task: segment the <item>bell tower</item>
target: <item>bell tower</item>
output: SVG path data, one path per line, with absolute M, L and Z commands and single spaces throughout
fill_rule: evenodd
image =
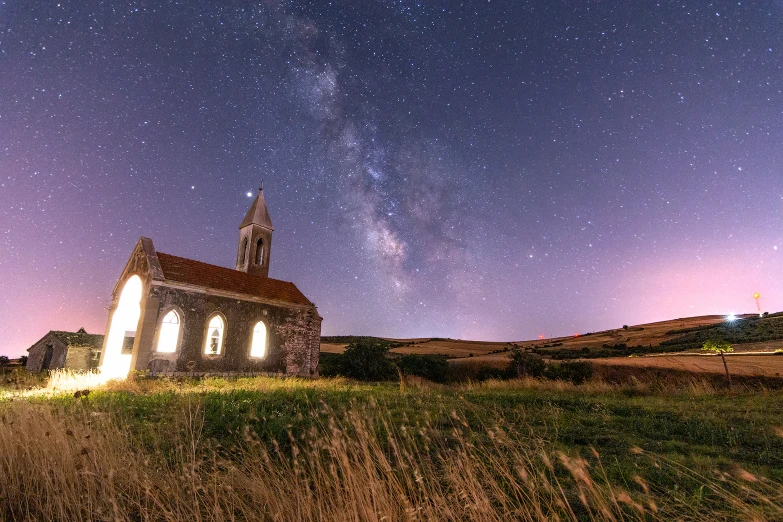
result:
M 268 277 L 272 236 L 274 229 L 263 196 L 263 182 L 257 196 L 239 227 L 239 246 L 236 265 L 236 270 L 264 277 Z

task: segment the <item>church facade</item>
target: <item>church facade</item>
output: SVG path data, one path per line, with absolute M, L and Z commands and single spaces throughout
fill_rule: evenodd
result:
M 322 319 L 313 303 L 303 295 L 293 283 L 268 278 L 273 227 L 261 189 L 239 228 L 239 243 L 235 270 L 156 251 L 152 239 L 142 237 L 136 245 L 114 289 L 100 364 L 103 373 L 123 379 L 131 370 L 146 371 L 153 375 L 249 374 L 268 373 L 305 377 L 317 377 Z

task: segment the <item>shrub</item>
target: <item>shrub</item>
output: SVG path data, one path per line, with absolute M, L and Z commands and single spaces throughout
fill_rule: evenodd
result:
M 434 382 L 443 383 L 449 379 L 450 371 L 449 365 L 445 358 L 437 355 L 422 355 L 410 354 L 399 358 L 396 362 L 398 368 L 406 375 L 415 375 Z
M 0 366 L 5 366 L 9 364 L 9 357 L 8 357 L 4 355 L 0 356 Z
M 449 382 L 484 381 L 490 379 L 503 379 L 507 372 L 503 370 L 493 367 L 487 364 L 478 363 L 472 362 L 463 362 L 455 363 L 450 365 L 449 378 Z
M 485 381 L 491 379 L 497 379 L 499 380 L 505 378 L 505 373 L 503 370 L 487 365 L 478 365 L 478 371 L 476 376 L 476 380 L 481 381 Z
M 511 362 L 507 373 L 511 378 L 528 376 L 533 377 L 539 377 L 543 375 L 546 367 L 546 365 L 541 356 L 533 353 L 526 353 L 516 348 L 512 350 Z
M 549 379 L 562 380 L 570 381 L 574 384 L 580 384 L 590 379 L 593 374 L 593 367 L 590 363 L 582 361 L 566 362 L 558 364 L 547 364 L 543 376 Z
M 378 381 L 394 379 L 397 375 L 394 364 L 388 357 L 389 343 L 369 338 L 355 340 L 347 347 L 343 354 L 330 357 L 331 361 L 324 361 L 322 368 L 323 376 L 338 375 L 364 381 Z
M 319 375 L 323 377 L 335 377 L 341 374 L 342 355 L 333 353 L 321 352 L 319 358 Z

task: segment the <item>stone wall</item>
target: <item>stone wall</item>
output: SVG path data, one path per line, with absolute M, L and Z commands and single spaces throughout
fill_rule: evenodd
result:
M 305 377 L 316 376 L 318 355 L 320 348 L 320 341 L 314 353 L 312 339 L 315 331 L 320 339 L 320 320 L 312 309 L 287 318 L 284 324 L 278 326 L 278 331 L 282 334 L 286 356 L 286 368 L 288 374 Z M 311 364 L 315 359 L 315 367 Z
M 92 353 L 90 347 L 82 346 L 70 346 L 67 350 L 63 368 L 75 370 L 85 370 L 89 369 L 93 366 L 91 358 Z
M 56 369 L 65 367 L 66 359 L 68 350 L 67 346 L 58 339 L 53 334 L 48 334 L 31 347 L 28 353 L 28 360 L 26 366 L 27 371 L 38 372 L 50 369 Z M 48 368 L 42 368 L 47 346 L 51 344 L 53 348 L 52 355 Z
M 136 335 L 149 340 L 137 343 L 134 369 L 141 371 L 148 370 L 155 375 L 202 373 L 206 372 L 218 374 L 226 372 L 286 374 L 311 377 L 316 375 L 318 358 L 321 320 L 314 307 L 302 307 L 270 304 L 244 300 L 168 286 L 164 283 L 151 286 L 146 303 L 155 303 L 156 311 L 148 306 L 144 312 L 143 330 Z M 158 329 L 163 316 L 174 308 L 180 315 L 180 336 L 177 353 L 169 354 L 155 352 L 157 332 L 150 336 L 149 328 Z M 216 312 L 225 318 L 224 341 L 220 355 L 204 354 L 207 323 Z M 250 358 L 250 349 L 254 327 L 258 321 L 263 321 L 267 329 L 267 348 L 265 358 Z

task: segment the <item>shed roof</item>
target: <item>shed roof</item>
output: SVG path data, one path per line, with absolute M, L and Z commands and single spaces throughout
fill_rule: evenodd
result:
M 90 334 L 85 331 L 83 327 L 78 332 L 56 331 L 50 332 L 68 346 L 87 346 L 95 348 L 101 348 L 103 344 L 104 335 L 98 334 Z
M 157 258 L 162 269 L 165 280 L 258 297 L 300 305 L 313 305 L 293 283 L 249 274 L 240 271 L 159 252 L 157 252 Z

